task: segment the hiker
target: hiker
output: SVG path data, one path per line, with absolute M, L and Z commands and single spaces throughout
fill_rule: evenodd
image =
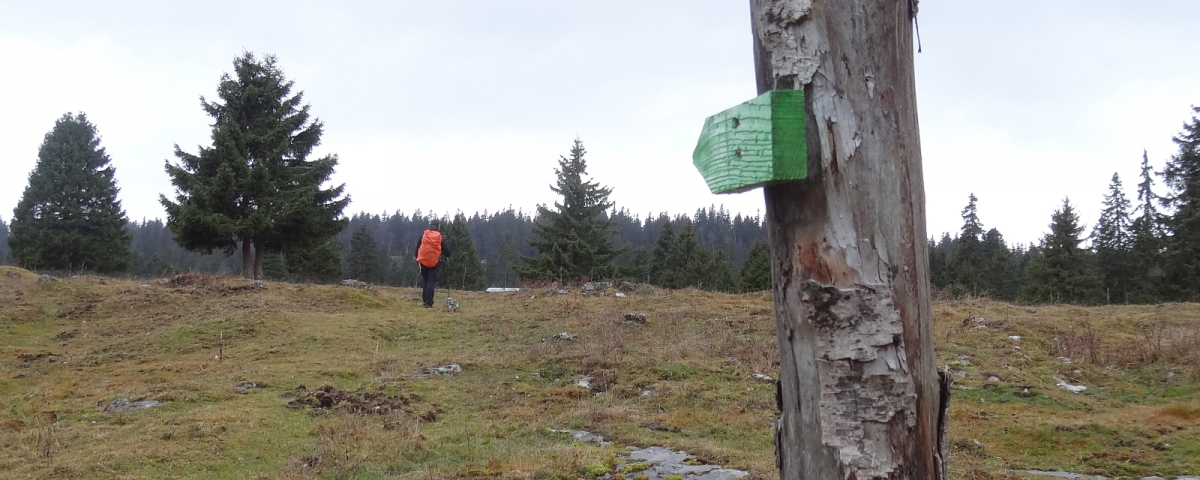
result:
M 415 253 L 414 258 L 420 266 L 420 273 L 424 283 L 422 298 L 425 308 L 432 308 L 433 304 L 435 284 L 440 262 L 442 256 L 451 257 L 451 250 L 449 246 L 443 243 L 443 238 L 439 230 L 440 224 L 439 219 L 432 219 L 428 228 L 424 231 Z

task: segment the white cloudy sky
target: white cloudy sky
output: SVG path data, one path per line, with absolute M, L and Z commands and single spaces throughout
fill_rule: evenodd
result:
M 714 203 L 751 215 L 764 208 L 760 191 L 723 197 L 709 194 L 689 160 L 703 118 L 755 96 L 747 0 L 604 1 L 316 2 L 279 1 L 135 2 L 0 2 L 0 218 L 9 219 L 34 165 L 41 138 L 64 112 L 86 112 L 98 128 L 116 167 L 123 203 L 132 219 L 161 217 L 158 195 L 172 191 L 162 167 L 176 142 L 189 151 L 208 141 L 209 121 L 199 108 L 199 96 L 213 97 L 217 80 L 240 52 L 273 53 L 327 127 L 320 153 L 337 153 L 341 160 L 335 180 L 346 184 L 353 212 L 489 210 L 551 202 L 552 168 L 577 135 L 586 143 L 591 176 L 614 188 L 613 200 L 635 212 L 688 212 Z M 1119 171 L 1131 194 L 1143 148 L 1158 167 L 1175 151 L 1171 139 L 1200 100 L 1200 68 L 1193 47 L 1200 2 L 1034 1 L 924 0 L 919 18 L 924 52 L 915 56 L 930 233 L 957 230 L 968 193 L 976 193 L 983 222 L 1017 243 L 1038 239 L 1063 196 L 1069 196 L 1090 225 L 1112 173 Z

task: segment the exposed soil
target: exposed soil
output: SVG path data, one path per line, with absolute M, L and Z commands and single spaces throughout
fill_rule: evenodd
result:
M 400 394 L 390 396 L 383 392 L 350 392 L 328 385 L 323 385 L 311 391 L 302 385 L 284 395 L 295 397 L 286 404 L 287 408 L 296 409 L 310 407 L 315 411 L 328 411 L 346 413 L 363 416 L 372 415 L 386 415 L 394 411 L 402 411 L 406 413 L 412 413 L 408 407 L 411 402 L 411 397 Z
M 17 355 L 17 359 L 25 363 L 31 363 L 40 360 L 45 359 L 48 361 L 53 361 L 54 357 L 58 357 L 58 355 L 53 353 L 47 352 L 39 352 L 41 353 L 32 354 L 22 353 Z

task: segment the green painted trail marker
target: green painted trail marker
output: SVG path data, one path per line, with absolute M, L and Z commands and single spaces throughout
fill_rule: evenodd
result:
M 737 193 L 775 182 L 804 179 L 807 174 L 807 157 L 805 139 L 805 117 L 803 92 L 799 90 L 773 90 L 742 104 L 707 118 L 693 154 L 693 161 L 713 193 Z

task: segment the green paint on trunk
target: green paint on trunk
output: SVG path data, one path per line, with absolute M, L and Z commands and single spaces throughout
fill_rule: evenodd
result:
M 805 138 L 805 117 L 803 91 L 798 90 L 774 90 L 735 107 L 707 118 L 693 156 L 694 164 L 704 178 L 713 193 L 732 193 L 744 191 L 775 182 L 804 179 L 807 174 L 807 158 Z

